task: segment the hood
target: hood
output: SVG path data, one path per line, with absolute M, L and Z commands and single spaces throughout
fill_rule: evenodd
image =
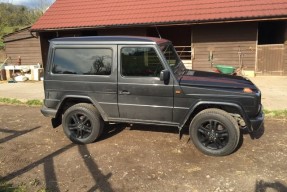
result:
M 249 88 L 255 90 L 257 90 L 257 88 L 251 81 L 246 78 L 239 76 L 235 76 L 222 74 L 213 72 L 195 71 L 187 71 L 180 79 L 180 85 L 203 87 L 208 87 L 229 88 L 236 89 Z

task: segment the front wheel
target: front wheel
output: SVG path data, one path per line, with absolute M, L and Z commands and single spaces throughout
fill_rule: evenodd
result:
M 194 144 L 199 150 L 205 154 L 213 156 L 222 156 L 227 155 L 231 153 L 235 150 L 238 145 L 240 138 L 240 134 L 239 127 L 235 119 L 228 113 L 222 110 L 218 109 L 206 109 L 197 114 L 193 119 L 190 125 L 189 129 L 190 137 Z
M 99 137 L 102 132 L 104 123 L 99 113 L 93 105 L 84 103 L 82 103 L 74 105 L 67 109 L 63 116 L 63 126 L 64 132 L 69 139 L 73 142 L 75 143 L 86 144 L 90 143 L 94 141 Z

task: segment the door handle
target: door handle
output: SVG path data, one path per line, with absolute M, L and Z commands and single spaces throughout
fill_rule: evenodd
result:
M 122 95 L 130 95 L 130 92 L 125 90 L 121 91 L 119 91 L 119 94 Z

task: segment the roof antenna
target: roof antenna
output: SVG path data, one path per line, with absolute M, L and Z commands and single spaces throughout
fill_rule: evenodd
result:
M 160 39 L 162 38 L 156 25 L 155 26 L 156 30 Z

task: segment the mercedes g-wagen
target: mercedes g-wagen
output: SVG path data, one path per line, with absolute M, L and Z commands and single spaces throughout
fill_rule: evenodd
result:
M 230 154 L 237 148 L 241 135 L 240 129 L 244 129 L 252 133 L 261 127 L 264 119 L 262 111 L 261 98 L 261 92 L 251 81 L 243 77 L 208 72 L 189 70 L 183 64 L 170 41 L 164 39 L 147 37 L 117 36 L 97 36 L 93 37 L 76 37 L 51 39 L 44 79 L 45 98 L 41 112 L 46 116 L 52 117 L 52 123 L 54 127 L 62 124 L 65 133 L 72 142 L 85 144 L 93 142 L 101 135 L 105 123 L 116 123 L 120 122 L 138 124 L 151 124 L 177 127 L 180 131 L 185 127 L 189 127 L 190 138 L 198 149 L 208 155 L 221 156 Z

